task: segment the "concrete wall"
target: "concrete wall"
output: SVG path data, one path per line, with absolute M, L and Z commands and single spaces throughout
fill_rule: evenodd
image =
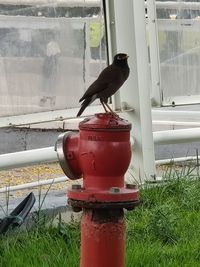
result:
M 3 128 L 5 129 L 0 129 L 0 154 L 9 153 L 26 150 L 52 146 L 54 145 L 56 141 L 58 136 L 64 130 L 47 130 L 35 129 L 13 128 L 8 128 L 10 129 Z

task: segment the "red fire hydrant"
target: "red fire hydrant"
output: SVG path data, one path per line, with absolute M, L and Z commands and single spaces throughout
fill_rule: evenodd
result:
M 84 210 L 81 221 L 81 252 L 80 267 L 125 267 L 125 225 L 123 209 L 133 209 L 139 202 L 139 194 L 138 190 L 134 185 L 128 184 L 125 187 L 124 175 L 128 168 L 131 157 L 131 153 L 130 134 L 131 124 L 117 116 L 115 116 L 110 113 L 102 113 L 86 119 L 79 124 L 80 133 L 67 132 L 58 137 L 56 148 L 60 164 L 66 175 L 71 179 L 78 179 L 83 177 L 83 186 L 76 184 L 68 191 L 68 202 L 72 207 L 74 211 Z

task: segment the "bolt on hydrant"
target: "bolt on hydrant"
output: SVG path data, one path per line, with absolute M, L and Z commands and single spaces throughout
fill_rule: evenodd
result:
M 74 211 L 83 211 L 81 222 L 81 248 L 80 267 L 125 267 L 125 222 L 123 209 L 132 210 L 139 202 L 139 192 L 136 186 L 129 184 L 125 186 L 124 176 L 130 163 L 131 155 L 130 132 L 131 128 L 131 124 L 123 119 L 110 113 L 101 113 L 84 120 L 79 124 L 79 133 L 67 132 L 59 136 L 58 140 L 56 144 L 56 149 L 61 167 L 67 176 L 73 180 L 83 178 L 83 186 L 76 184 L 68 191 L 68 202 L 72 207 Z

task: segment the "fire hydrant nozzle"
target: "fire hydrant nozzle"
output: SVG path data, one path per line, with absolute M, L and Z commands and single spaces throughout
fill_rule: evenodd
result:
M 123 119 L 110 113 L 104 113 L 93 116 L 82 121 L 79 125 L 79 133 L 68 132 L 60 136 L 56 144 L 56 148 L 61 167 L 67 176 L 71 179 L 76 179 L 83 178 L 83 186 L 75 186 L 68 190 L 68 203 L 77 211 L 83 209 L 81 232 L 81 267 L 113 267 L 124 267 L 124 242 L 125 226 L 123 212 L 123 208 L 132 209 L 139 203 L 139 192 L 137 187 L 130 185 L 125 186 L 124 177 L 130 163 L 131 157 L 131 151 L 130 136 L 131 124 Z M 105 242 L 112 243 L 108 250 L 105 245 Z M 99 245 L 102 251 L 98 251 Z M 103 259 L 101 253 L 105 253 Z M 94 252 L 92 257 L 90 251 Z M 113 257 L 112 261 L 109 257 Z

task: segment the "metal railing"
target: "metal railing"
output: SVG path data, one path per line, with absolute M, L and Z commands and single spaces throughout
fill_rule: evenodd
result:
M 156 8 L 157 9 L 184 9 L 199 10 L 200 8 L 200 2 L 192 2 L 176 1 L 177 2 L 171 1 L 165 1 L 167 2 L 157 1 L 155 0 Z M 147 7 L 147 1 L 145 1 L 145 7 Z
M 41 5 L 50 6 L 54 5 L 64 7 L 95 7 L 100 5 L 100 0 L 84 0 L 86 1 L 80 0 L 49 0 L 51 1 L 47 0 L 2 0 L 1 3 L 1 4 L 10 5 Z
M 155 1 L 156 3 L 156 8 L 159 9 L 186 9 L 199 10 L 200 8 L 200 3 L 198 2 L 192 2 L 176 1 L 177 2 L 171 1 L 162 2 L 160 1 Z
M 53 185 L 58 183 L 65 182 L 69 180 L 66 176 L 62 176 L 64 177 L 53 178 L 55 179 L 40 180 L 35 182 L 28 183 L 17 185 L 12 186 L 8 186 L 1 188 L 0 189 L 0 193 L 11 192 L 21 190 L 37 187 L 47 185 Z
M 35 149 L 24 151 L 12 153 L 4 154 L 0 155 L 0 170 L 5 170 L 33 165 L 41 164 L 45 163 L 56 162 L 58 161 L 57 154 L 53 146 L 39 149 Z M 191 128 L 187 129 L 183 129 L 163 131 L 158 131 L 153 133 L 154 144 L 160 144 L 158 145 L 168 144 L 193 142 L 200 141 L 200 128 Z M 131 137 L 132 149 L 134 149 L 134 141 Z M 45 184 L 51 184 L 53 179 L 50 179 L 48 183 L 45 182 Z M 157 164 L 161 164 L 162 160 L 157 162 Z M 38 186 L 37 182 L 33 186 Z M 184 157 L 180 159 L 185 159 Z M 0 191 L 1 193 L 1 188 Z

